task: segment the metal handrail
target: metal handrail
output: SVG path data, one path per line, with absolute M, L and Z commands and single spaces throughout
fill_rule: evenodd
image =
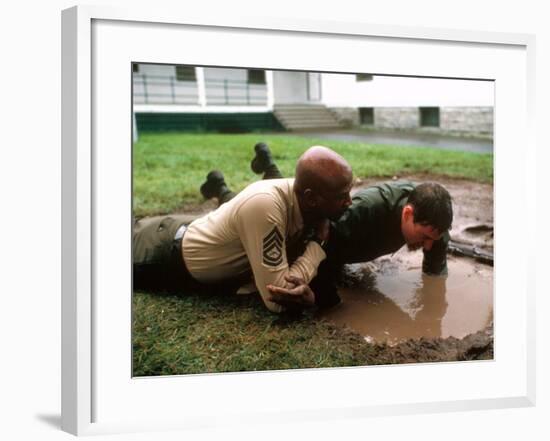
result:
M 143 104 L 174 104 L 199 105 L 198 82 L 191 80 L 179 80 L 173 75 L 152 75 L 141 73 L 133 73 L 133 99 Z M 206 105 L 235 105 L 242 106 L 267 104 L 267 84 L 250 83 L 247 81 L 227 79 L 210 79 L 205 81 Z M 195 89 L 196 93 L 178 93 L 177 89 Z M 166 92 L 157 89 L 166 87 Z M 142 87 L 142 91 L 136 89 Z

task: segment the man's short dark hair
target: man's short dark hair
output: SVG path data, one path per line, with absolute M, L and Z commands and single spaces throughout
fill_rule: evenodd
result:
M 410 194 L 408 198 L 407 203 L 412 205 L 414 209 L 413 214 L 413 222 L 428 225 L 436 229 L 441 233 L 445 232 L 451 228 L 453 217 L 452 200 L 448 191 L 439 184 L 430 182 L 418 185 Z

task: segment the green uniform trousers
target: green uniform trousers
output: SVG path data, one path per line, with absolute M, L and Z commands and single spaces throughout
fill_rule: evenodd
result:
M 133 289 L 157 292 L 171 292 L 184 293 L 195 292 L 205 294 L 233 294 L 244 284 L 251 281 L 247 278 L 239 278 L 229 279 L 215 283 L 204 284 L 193 278 L 187 269 L 182 254 L 182 238 L 175 239 L 176 234 L 181 225 L 187 225 L 198 217 L 180 214 L 140 219 L 134 223 L 132 240 L 133 254 Z
M 174 290 L 189 284 L 192 279 L 185 266 L 181 251 L 181 239 L 175 240 L 177 230 L 183 225 L 189 224 L 193 219 L 188 215 L 170 215 L 142 219 L 135 222 L 132 237 L 133 259 L 133 277 L 134 289 L 159 290 Z

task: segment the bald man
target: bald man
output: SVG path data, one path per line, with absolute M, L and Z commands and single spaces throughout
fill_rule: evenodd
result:
M 236 195 L 230 194 L 231 198 L 217 209 L 185 226 L 185 220 L 178 216 L 168 216 L 136 222 L 133 238 L 134 288 L 151 289 L 163 285 L 170 289 L 186 290 L 191 289 L 235 292 L 239 287 L 249 282 L 254 282 L 268 310 L 278 313 L 284 311 L 286 306 L 271 301 L 270 287 L 294 288 L 297 280 L 307 284 L 316 275 L 318 266 L 326 257 L 324 246 L 329 236 L 329 220 L 337 220 L 351 203 L 352 171 L 346 160 L 335 152 L 323 146 L 312 146 L 297 161 L 295 179 L 272 179 L 255 182 Z M 300 249 L 300 254 L 289 259 L 288 249 Z M 208 186 L 203 187 L 200 192 L 208 196 Z

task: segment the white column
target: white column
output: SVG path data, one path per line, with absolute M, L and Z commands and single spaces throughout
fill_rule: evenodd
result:
M 265 74 L 266 78 L 267 94 L 267 105 L 268 109 L 272 110 L 274 105 L 274 78 L 273 71 L 269 70 L 266 70 Z
M 138 135 L 137 124 L 136 119 L 135 112 L 133 112 L 133 119 L 132 123 L 133 129 L 133 142 L 137 142 L 138 140 Z
M 200 67 L 196 67 L 196 75 L 198 92 L 198 96 L 199 106 L 202 107 L 206 107 L 207 103 L 206 98 L 205 81 L 204 74 L 204 68 Z

